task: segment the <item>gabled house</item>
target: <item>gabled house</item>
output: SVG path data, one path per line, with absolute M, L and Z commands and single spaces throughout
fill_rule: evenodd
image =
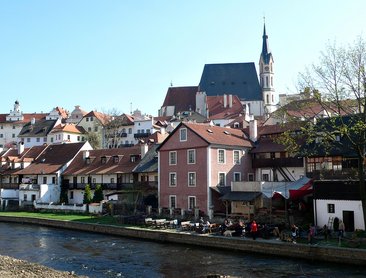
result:
M 67 124 L 68 123 L 78 124 L 87 113 L 87 112 L 81 109 L 79 105 L 77 105 L 73 108 L 75 109 L 70 113 L 68 118 L 66 120 Z
M 133 173 L 133 169 L 137 166 L 141 159 L 140 150 L 140 146 L 134 146 L 134 147 L 110 149 L 88 150 L 79 153 L 73 162 L 71 163 L 63 174 L 63 188 L 67 189 L 68 193 L 68 201 L 72 204 L 79 204 L 83 203 L 83 196 L 86 184 L 90 186 L 93 191 L 98 184 L 102 186 L 104 195 L 121 190 L 129 190 L 134 189 L 134 183 L 136 180 Z
M 91 150 L 91 146 L 87 141 L 82 143 L 58 144 L 52 145 L 48 145 L 36 159 L 26 168 L 18 170 L 14 174 L 18 176 L 18 180 L 22 181 L 19 187 L 19 204 L 22 205 L 35 201 L 40 203 L 45 202 L 49 203 L 52 202 L 60 202 L 61 184 L 61 178 L 64 171 L 74 159 L 79 152 L 85 150 Z
M 251 141 L 245 136 L 241 130 L 220 127 L 193 123 L 181 123 L 158 148 L 159 158 L 159 206 L 169 208 L 178 208 L 190 212 L 197 208 L 206 214 L 216 211 L 225 211 L 222 203 L 219 199 L 220 193 L 226 189 L 230 190 L 231 182 L 247 180 L 249 175 L 252 174 L 251 159 L 248 153 L 252 146 Z
M 23 169 L 29 166 L 46 148 L 46 146 L 34 146 L 30 148 L 25 149 L 23 144 L 21 142 L 18 146 L 18 149 L 9 149 L 1 155 L 1 166 L 0 170 L 1 182 L 1 207 L 4 208 L 8 206 L 8 201 L 12 200 L 19 204 L 19 185 L 22 183 L 33 183 L 34 181 L 23 177 L 19 177 L 17 173 L 20 169 Z
M 64 123 L 60 123 L 60 124 L 56 126 L 51 130 L 47 136 L 47 140 L 50 144 L 71 143 L 81 142 L 85 142 L 87 136 L 85 130 L 81 127 L 74 124 L 69 123 L 65 124 Z

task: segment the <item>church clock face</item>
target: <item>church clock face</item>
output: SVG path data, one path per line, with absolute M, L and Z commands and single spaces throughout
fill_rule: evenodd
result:
M 266 71 L 269 71 L 269 67 L 267 65 L 265 68 Z

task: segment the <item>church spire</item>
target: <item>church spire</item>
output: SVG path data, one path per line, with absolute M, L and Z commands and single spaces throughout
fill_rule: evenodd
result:
M 261 55 L 265 64 L 268 64 L 270 59 L 271 53 L 269 51 L 268 41 L 268 37 L 266 33 L 266 28 L 265 23 L 264 21 L 264 26 L 262 40 L 263 38 L 262 47 L 262 51 Z

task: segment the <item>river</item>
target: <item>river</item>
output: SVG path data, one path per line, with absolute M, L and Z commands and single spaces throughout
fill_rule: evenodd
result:
M 366 277 L 366 267 L 344 266 L 322 263 L 313 263 L 305 261 L 254 255 L 241 252 L 228 252 L 182 245 L 160 243 L 112 236 L 36 226 L 8 223 L 0 223 L 0 254 L 26 260 L 37 263 L 56 269 L 66 271 L 73 271 L 77 274 L 92 277 L 183 277 L 219 277 L 219 275 L 230 277 L 342 277 Z

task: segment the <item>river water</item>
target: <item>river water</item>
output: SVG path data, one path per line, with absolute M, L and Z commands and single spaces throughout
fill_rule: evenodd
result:
M 305 261 L 261 256 L 239 252 L 220 251 L 204 248 L 139 240 L 112 236 L 28 225 L 4 223 L 0 223 L 0 254 L 35 262 L 56 269 L 66 271 L 73 271 L 77 274 L 92 277 L 147 277 L 151 278 L 158 277 L 216 277 L 220 275 L 228 277 L 346 277 L 366 277 L 366 267 L 343 266 L 323 263 L 313 263 Z

